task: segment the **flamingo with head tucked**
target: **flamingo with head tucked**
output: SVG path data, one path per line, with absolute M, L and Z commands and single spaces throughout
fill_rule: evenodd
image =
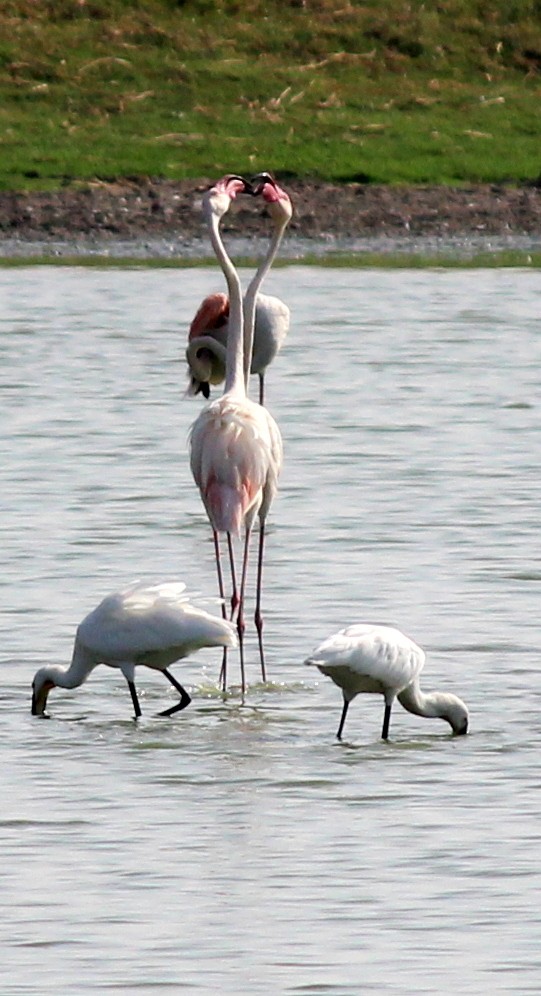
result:
M 209 295 L 203 300 L 191 323 L 186 352 L 189 380 L 188 394 L 194 395 L 201 393 L 208 401 L 211 386 L 222 384 L 225 378 L 226 346 L 229 327 L 229 300 L 227 294 L 218 292 Z M 256 305 L 253 354 L 250 372 L 258 376 L 259 384 L 259 404 L 265 404 L 265 377 L 267 368 L 274 359 L 284 343 L 290 324 L 290 311 L 286 304 L 275 296 L 259 294 Z
M 216 183 L 204 196 L 203 208 L 208 225 L 212 245 L 226 280 L 230 301 L 229 330 L 227 342 L 225 386 L 223 395 L 205 407 L 193 424 L 190 433 L 190 454 L 191 468 L 212 528 L 220 593 L 224 598 L 224 585 L 220 557 L 219 534 L 225 533 L 227 537 L 232 579 L 232 617 L 236 616 L 239 641 L 242 692 L 246 689 L 243 641 L 245 628 L 244 601 L 250 539 L 256 516 L 264 522 L 277 489 L 277 483 L 282 461 L 282 440 L 277 424 L 264 407 L 250 400 L 247 396 L 245 370 L 245 351 L 251 353 L 251 341 L 245 343 L 242 292 L 239 276 L 223 245 L 219 229 L 221 219 L 238 193 L 252 190 L 242 177 L 227 175 Z M 239 588 L 237 589 L 233 539 L 244 529 L 245 537 Z M 224 659 L 222 674 L 224 686 L 226 680 Z M 253 333 L 253 322 L 250 318 L 249 334 Z

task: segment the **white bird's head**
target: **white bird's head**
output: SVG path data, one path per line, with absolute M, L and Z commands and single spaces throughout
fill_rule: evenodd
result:
M 269 213 L 277 229 L 285 228 L 291 219 L 293 212 L 292 202 L 287 192 L 280 187 L 269 173 L 263 172 L 253 177 L 250 182 L 252 188 L 253 194 L 257 196 L 261 195 L 265 201 L 268 207 Z
M 203 197 L 203 209 L 205 213 L 215 217 L 219 220 L 224 216 L 229 209 L 232 200 L 236 198 L 237 194 L 245 192 L 252 193 L 251 185 L 243 177 L 233 174 L 227 174 L 219 180 L 207 191 Z
M 440 718 L 447 721 L 450 725 L 455 735 L 464 735 L 468 733 L 469 719 L 469 713 L 466 705 L 459 697 L 451 693 L 437 693 L 431 693 L 430 698 L 439 704 L 439 714 Z
M 44 715 L 49 692 L 56 686 L 50 667 L 43 667 L 36 672 L 32 686 L 32 702 L 31 709 L 32 715 Z

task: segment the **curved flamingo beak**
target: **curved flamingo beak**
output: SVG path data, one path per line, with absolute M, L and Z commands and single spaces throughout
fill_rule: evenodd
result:
M 238 193 L 244 193 L 253 194 L 253 189 L 250 182 L 240 175 L 234 174 L 227 174 L 219 180 L 212 186 L 211 190 L 215 190 L 221 193 L 225 193 L 230 199 L 234 199 Z
M 254 195 L 262 195 L 264 200 L 268 206 L 271 216 L 278 227 L 286 227 L 292 216 L 293 208 L 290 196 L 284 189 L 279 186 L 271 174 L 267 172 L 262 172 L 251 178 L 252 191 Z
M 261 194 L 266 184 L 270 184 L 272 187 L 276 187 L 276 182 L 273 176 L 269 173 L 264 171 L 257 174 L 250 178 L 250 182 L 253 194 L 256 196 Z

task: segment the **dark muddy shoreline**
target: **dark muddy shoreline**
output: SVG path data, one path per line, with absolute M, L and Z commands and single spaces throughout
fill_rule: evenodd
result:
M 375 244 L 384 252 L 387 244 L 399 251 L 419 239 L 440 242 L 494 237 L 503 244 L 525 241 L 529 244 L 541 237 L 541 187 L 529 186 L 478 185 L 459 188 L 435 187 L 391 187 L 352 183 L 339 185 L 294 180 L 285 184 L 294 202 L 294 215 L 288 231 L 289 242 L 355 245 L 355 239 Z M 27 247 L 29 256 L 37 245 L 45 252 L 49 244 L 58 255 L 70 247 L 81 252 L 92 246 L 107 250 L 107 246 L 122 244 L 127 252 L 146 246 L 146 255 L 160 255 L 159 247 L 163 242 L 170 254 L 190 245 L 209 255 L 208 240 L 200 209 L 201 195 L 211 182 L 204 179 L 197 181 L 151 181 L 95 182 L 67 187 L 57 192 L 25 193 L 0 192 L 0 255 L 22 254 Z M 255 240 L 266 235 L 265 209 L 259 200 L 242 197 L 221 224 L 224 233 L 234 239 Z

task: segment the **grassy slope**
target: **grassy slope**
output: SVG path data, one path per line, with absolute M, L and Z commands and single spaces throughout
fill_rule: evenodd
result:
M 338 180 L 365 178 L 375 182 L 456 183 L 475 181 L 518 181 L 540 175 L 539 112 L 541 93 L 541 0 L 426 0 L 369 0 L 359 3 L 346 0 L 186 0 L 3 0 L 0 15 L 0 189 L 43 189 L 81 178 L 129 176 L 195 177 L 265 168 L 284 173 Z

